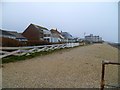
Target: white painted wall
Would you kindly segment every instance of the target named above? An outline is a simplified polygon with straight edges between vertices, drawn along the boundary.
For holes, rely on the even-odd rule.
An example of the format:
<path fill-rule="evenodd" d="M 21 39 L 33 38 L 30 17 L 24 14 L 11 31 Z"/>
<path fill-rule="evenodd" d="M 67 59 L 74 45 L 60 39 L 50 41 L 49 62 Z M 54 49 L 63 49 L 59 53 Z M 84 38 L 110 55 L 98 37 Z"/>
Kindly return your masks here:
<path fill-rule="evenodd" d="M 54 43 L 61 42 L 61 39 L 60 38 L 52 37 L 51 39 L 53 40 L 50 40 Z"/>

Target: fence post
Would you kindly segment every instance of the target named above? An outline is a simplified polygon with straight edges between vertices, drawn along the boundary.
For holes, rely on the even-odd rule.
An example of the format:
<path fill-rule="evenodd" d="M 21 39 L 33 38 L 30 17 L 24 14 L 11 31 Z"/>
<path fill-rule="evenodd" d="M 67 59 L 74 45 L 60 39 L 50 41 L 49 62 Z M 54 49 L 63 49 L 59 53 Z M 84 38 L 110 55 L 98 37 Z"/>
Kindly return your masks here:
<path fill-rule="evenodd" d="M 101 90 L 105 89 L 104 88 L 105 82 L 104 78 L 105 70 L 105 64 L 103 60 L 102 63 L 102 70 L 101 83 Z"/>
<path fill-rule="evenodd" d="M 120 63 L 115 62 L 103 61 L 102 62 L 102 70 L 101 83 L 101 88 L 99 89 L 103 90 L 105 85 L 104 74 L 105 76 L 105 65 L 111 64 L 112 65 L 120 65 Z M 119 74 L 118 73 L 118 75 L 119 75 Z M 118 83 L 119 85 L 119 82 Z"/>

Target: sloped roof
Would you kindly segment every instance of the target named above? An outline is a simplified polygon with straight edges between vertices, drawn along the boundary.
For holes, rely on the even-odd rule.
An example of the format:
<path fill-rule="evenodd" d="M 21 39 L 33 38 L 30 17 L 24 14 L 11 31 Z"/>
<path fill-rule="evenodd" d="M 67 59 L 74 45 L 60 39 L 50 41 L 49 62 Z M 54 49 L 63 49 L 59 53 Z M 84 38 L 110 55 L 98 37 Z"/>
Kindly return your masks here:
<path fill-rule="evenodd" d="M 61 34 L 56 28 L 56 30 L 52 29 L 50 30 L 51 32 L 53 37 L 63 38 L 62 39 L 64 38 Z"/>
<path fill-rule="evenodd" d="M 49 30 L 47 28 L 37 25 L 33 24 L 30 25 L 33 25 L 35 28 L 40 29 Z"/>
<path fill-rule="evenodd" d="M 56 29 L 51 29 L 50 31 L 53 33 L 62 34 Z"/>
<path fill-rule="evenodd" d="M 21 38 L 26 39 L 25 37 L 21 35 L 22 34 L 15 31 L 8 31 L 9 33 L 13 35 L 17 38 Z"/>
<path fill-rule="evenodd" d="M 68 39 L 74 39 L 72 35 L 67 32 L 61 32 L 62 36 L 63 36 Z"/>
<path fill-rule="evenodd" d="M 5 35 L 14 37 L 16 36 L 12 34 L 7 31 L 0 29 L 0 35 Z"/>

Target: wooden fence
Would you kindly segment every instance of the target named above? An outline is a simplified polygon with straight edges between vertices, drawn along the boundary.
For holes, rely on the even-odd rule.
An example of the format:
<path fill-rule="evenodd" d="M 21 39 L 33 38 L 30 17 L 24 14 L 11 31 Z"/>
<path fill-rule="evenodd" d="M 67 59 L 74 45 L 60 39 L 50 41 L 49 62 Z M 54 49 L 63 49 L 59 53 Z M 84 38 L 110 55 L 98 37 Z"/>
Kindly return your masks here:
<path fill-rule="evenodd" d="M 11 55 L 26 55 L 24 54 L 29 55 L 31 54 L 29 53 L 32 53 L 44 51 L 52 50 L 64 48 L 73 47 L 81 45 L 78 43 L 64 43 L 66 44 L 61 44 L 47 45 L 36 46 L 32 46 L 18 47 L 0 47 L 0 59 Z"/>

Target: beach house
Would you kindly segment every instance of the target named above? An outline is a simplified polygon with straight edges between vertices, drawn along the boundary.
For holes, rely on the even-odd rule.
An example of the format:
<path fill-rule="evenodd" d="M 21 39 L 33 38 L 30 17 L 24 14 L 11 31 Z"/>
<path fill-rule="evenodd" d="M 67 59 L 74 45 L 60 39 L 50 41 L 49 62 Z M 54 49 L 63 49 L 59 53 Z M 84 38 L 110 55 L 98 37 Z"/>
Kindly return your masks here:
<path fill-rule="evenodd" d="M 21 34 L 29 40 L 39 40 L 37 41 L 44 40 L 50 42 L 51 42 L 51 32 L 46 28 L 38 25 L 32 24 L 30 24 L 25 30 L 25 31 Z"/>
<path fill-rule="evenodd" d="M 0 37 L 3 38 L 1 37 L 8 38 L 15 39 L 16 38 L 15 35 L 9 33 L 8 31 L 0 29 Z"/>
<path fill-rule="evenodd" d="M 89 34 L 91 35 L 85 36 L 85 40 L 91 43 L 95 43 L 102 42 L 102 40 L 103 42 L 102 37 L 98 36 L 93 36 L 93 34 Z"/>
<path fill-rule="evenodd" d="M 61 31 L 62 36 L 64 37 L 64 41 L 69 43 L 74 42 L 75 42 L 75 40 L 73 36 L 67 32 L 63 32 Z"/>
<path fill-rule="evenodd" d="M 21 34 L 29 40 L 43 40 L 43 29 L 47 30 L 48 29 L 34 24 L 30 24 L 25 30 L 25 31 Z"/>
<path fill-rule="evenodd" d="M 51 32 L 51 40 L 53 43 L 64 42 L 64 38 L 60 32 L 56 29 L 52 29 L 50 30 Z"/>
<path fill-rule="evenodd" d="M 15 31 L 6 31 L 9 33 L 15 36 L 15 39 L 22 42 L 26 42 L 27 41 L 27 37 L 26 39 L 22 34 Z"/>
<path fill-rule="evenodd" d="M 22 42 L 26 43 L 27 39 L 24 37 L 19 33 L 15 31 L 8 31 L 0 29 L 0 46 L 11 46 L 9 45 L 14 46 L 20 42 L 21 42 L 24 43 Z"/>

